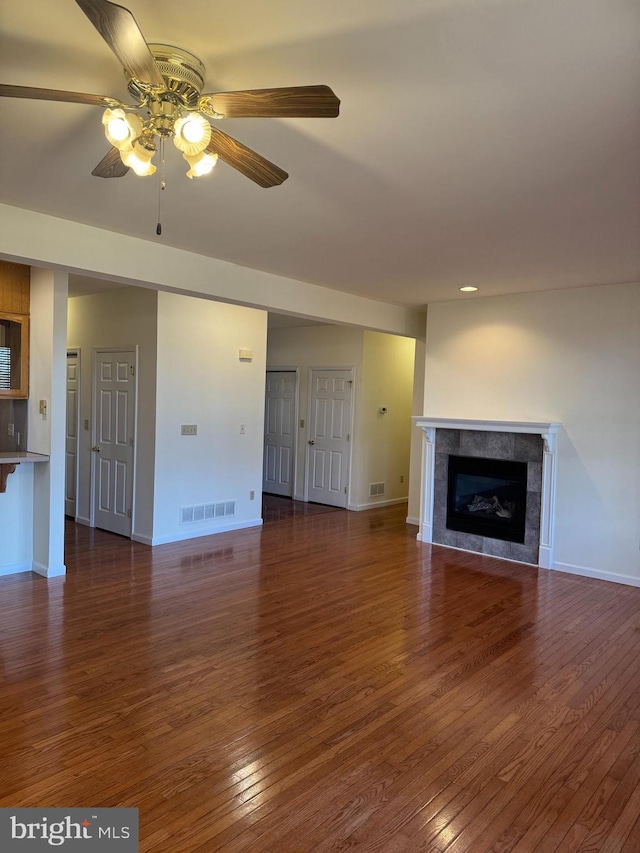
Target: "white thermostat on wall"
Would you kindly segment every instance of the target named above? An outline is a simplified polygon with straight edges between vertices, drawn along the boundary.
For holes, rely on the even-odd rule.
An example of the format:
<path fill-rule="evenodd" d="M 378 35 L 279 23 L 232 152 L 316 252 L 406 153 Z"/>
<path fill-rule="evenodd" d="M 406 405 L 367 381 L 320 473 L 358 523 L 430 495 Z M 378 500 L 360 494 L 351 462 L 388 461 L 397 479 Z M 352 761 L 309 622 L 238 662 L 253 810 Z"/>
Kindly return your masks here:
<path fill-rule="evenodd" d="M 253 357 L 253 349 L 244 349 L 240 348 L 238 352 L 238 356 L 240 361 L 252 361 Z"/>

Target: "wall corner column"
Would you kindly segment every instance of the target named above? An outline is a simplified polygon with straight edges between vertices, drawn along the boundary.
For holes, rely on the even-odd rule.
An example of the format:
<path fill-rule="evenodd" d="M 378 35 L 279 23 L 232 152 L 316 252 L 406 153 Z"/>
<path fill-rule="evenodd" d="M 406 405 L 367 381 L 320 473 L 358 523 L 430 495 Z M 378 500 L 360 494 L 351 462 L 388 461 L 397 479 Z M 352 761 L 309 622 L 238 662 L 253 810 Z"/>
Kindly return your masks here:
<path fill-rule="evenodd" d="M 423 441 L 421 503 L 420 510 L 420 528 L 416 538 L 420 541 L 431 543 L 433 534 L 434 488 L 435 464 L 435 441 L 436 429 L 432 427 L 421 427 L 424 435 Z"/>
<path fill-rule="evenodd" d="M 539 558 L 538 563 L 541 568 L 553 569 L 553 540 L 555 509 L 556 475 L 556 447 L 557 439 L 556 429 L 541 433 L 543 442 L 542 481 L 542 493 L 541 497 L 542 509 L 540 523 Z"/>
<path fill-rule="evenodd" d="M 68 275 L 64 272 L 32 268 L 31 276 L 30 392 L 28 450 L 50 456 L 49 463 L 34 466 L 33 503 L 33 571 L 48 578 L 65 574 L 64 555 L 65 442 L 66 402 L 66 368 Z M 47 411 L 42 415 L 39 410 L 39 402 L 47 399 Z"/>

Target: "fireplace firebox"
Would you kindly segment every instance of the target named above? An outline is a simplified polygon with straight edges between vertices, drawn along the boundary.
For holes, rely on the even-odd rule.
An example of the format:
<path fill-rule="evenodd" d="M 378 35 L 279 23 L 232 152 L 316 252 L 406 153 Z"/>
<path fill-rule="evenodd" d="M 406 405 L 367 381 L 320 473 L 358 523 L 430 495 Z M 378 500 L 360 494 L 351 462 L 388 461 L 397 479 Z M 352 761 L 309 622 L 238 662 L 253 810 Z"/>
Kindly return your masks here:
<path fill-rule="evenodd" d="M 518 461 L 448 455 L 448 480 L 446 526 L 449 529 L 517 543 L 525 543 L 527 479 L 527 463 Z"/>

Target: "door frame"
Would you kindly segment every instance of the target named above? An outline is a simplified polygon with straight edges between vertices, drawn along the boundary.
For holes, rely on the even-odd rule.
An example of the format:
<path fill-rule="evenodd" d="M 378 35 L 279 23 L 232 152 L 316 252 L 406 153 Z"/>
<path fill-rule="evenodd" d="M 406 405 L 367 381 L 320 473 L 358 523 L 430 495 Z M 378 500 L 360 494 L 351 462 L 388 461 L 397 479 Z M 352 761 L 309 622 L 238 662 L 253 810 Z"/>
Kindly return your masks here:
<path fill-rule="evenodd" d="M 309 442 L 310 418 L 312 407 L 313 377 L 313 371 L 321 371 L 325 372 L 336 371 L 349 372 L 351 377 L 350 426 L 348 456 L 345 509 L 351 509 L 351 491 L 353 456 L 354 436 L 356 369 L 353 365 L 343 366 L 333 365 L 327 366 L 315 365 L 308 368 L 307 416 L 305 420 L 304 439 L 305 443 L 304 484 L 304 501 L 309 502 L 310 450 Z"/>
<path fill-rule="evenodd" d="M 134 407 L 133 418 L 133 450 L 131 472 L 132 470 L 131 513 L 131 533 L 129 538 L 133 538 L 135 523 L 136 472 L 137 464 L 137 449 L 138 403 L 139 385 L 138 381 L 139 365 L 139 358 L 138 345 L 105 346 L 97 346 L 93 348 L 92 363 L 91 415 L 91 448 L 97 444 L 97 426 L 96 419 L 98 406 L 96 398 L 97 388 L 96 375 L 99 353 L 134 352 L 134 384 L 133 403 Z M 96 454 L 90 450 L 90 497 L 89 518 L 91 527 L 95 527 L 96 477 Z"/>
<path fill-rule="evenodd" d="M 75 356 L 77 360 L 77 396 L 76 419 L 76 449 L 75 478 L 75 506 L 74 521 L 78 523 L 78 490 L 80 479 L 80 441 L 81 409 L 82 377 L 81 368 L 82 364 L 81 359 L 81 347 L 67 347 L 67 358 L 71 356 Z M 65 454 L 66 452 L 66 417 L 65 419 Z M 65 376 L 65 394 L 67 393 L 66 384 L 67 380 L 67 376 Z M 65 479 L 66 477 L 66 464 L 65 466 Z M 65 494 L 66 492 L 66 483 L 65 485 Z"/>
<path fill-rule="evenodd" d="M 298 453 L 299 435 L 300 430 L 299 425 L 300 421 L 299 404 L 300 372 L 299 367 L 295 367 L 277 366 L 278 367 L 267 366 L 265 370 L 265 386 L 268 373 L 295 373 L 294 416 L 295 431 L 292 451 L 292 492 L 291 499 L 296 500 L 296 492 Z M 263 458 L 262 462 L 263 480 L 264 486 L 264 464 L 265 444 L 263 435 Z M 264 418 L 266 427 L 266 392 L 265 395 L 265 405 Z"/>

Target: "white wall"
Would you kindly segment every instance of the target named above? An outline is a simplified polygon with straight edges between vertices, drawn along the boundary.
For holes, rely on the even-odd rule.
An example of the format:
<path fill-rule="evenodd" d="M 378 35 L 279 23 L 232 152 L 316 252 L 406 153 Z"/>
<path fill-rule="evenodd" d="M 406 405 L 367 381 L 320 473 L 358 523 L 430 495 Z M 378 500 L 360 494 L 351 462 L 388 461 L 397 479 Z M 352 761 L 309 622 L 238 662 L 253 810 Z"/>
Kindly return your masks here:
<path fill-rule="evenodd" d="M 306 327 L 278 328 L 269 330 L 267 353 L 267 369 L 298 369 L 298 399 L 299 403 L 298 422 L 303 419 L 306 427 L 298 428 L 293 498 L 304 500 L 304 478 L 307 447 L 307 433 L 309 398 L 309 372 L 311 367 L 328 367 L 354 368 L 354 419 L 352 430 L 357 430 L 363 353 L 363 330 L 331 325 L 319 325 Z M 348 497 L 358 491 L 354 478 L 356 473 L 352 469 Z"/>
<path fill-rule="evenodd" d="M 411 402 L 413 383 L 415 340 L 407 338 L 341 326 L 324 325 L 318 326 L 270 329 L 268 337 L 267 364 L 268 369 L 298 369 L 298 422 L 304 420 L 305 428 L 298 427 L 294 498 L 304 500 L 304 477 L 306 460 L 309 395 L 309 374 L 311 368 L 352 367 L 354 371 L 354 404 L 352 460 L 349 488 L 349 509 L 361 509 L 377 504 L 406 499 L 409 479 L 409 449 L 411 437 Z M 369 483 L 386 482 L 386 495 L 376 498 L 369 498 Z M 378 414 L 379 406 L 388 406 L 387 416 Z M 405 478 L 400 484 L 400 475 Z"/>
<path fill-rule="evenodd" d="M 95 348 L 121 346 L 138 348 L 138 396 L 136 442 L 136 483 L 133 535 L 150 538 L 152 534 L 153 514 L 155 439 L 155 410 L 157 331 L 157 292 L 140 288 L 123 288 L 102 293 L 70 299 L 68 303 L 68 348 L 80 350 L 80 398 L 79 479 L 77 499 L 77 514 L 80 521 L 89 524 L 91 495 L 93 358 Z M 85 419 L 89 424 L 89 430 L 84 428 Z"/>
<path fill-rule="evenodd" d="M 33 475 L 33 570 L 47 577 L 65 575 L 64 554 L 65 437 L 66 413 L 66 347 L 68 276 L 65 272 L 31 268 L 30 327 L 30 384 L 28 410 L 28 451 L 51 455 L 49 463 L 36 463 Z M 47 400 L 46 414 L 39 414 L 39 400 Z"/>
<path fill-rule="evenodd" d="M 225 530 L 261 524 L 261 503 L 267 312 L 160 292 L 158 296 L 158 335 L 155 500 L 153 527 L 153 545 Z M 236 500 L 236 514 L 232 517 L 180 525 L 180 507 Z M 181 436 L 181 424 L 197 424 L 198 436 Z M 238 349 L 250 349 L 254 353 L 252 362 L 239 361 Z"/>
<path fill-rule="evenodd" d="M 31 268 L 31 285 L 29 369 L 30 377 L 29 420 L 27 450 L 51 456 L 48 463 L 20 463 L 8 479 L 6 492 L 0 495 L 0 574 L 34 570 L 47 577 L 65 574 L 63 547 L 64 533 L 64 434 L 65 418 L 64 361 L 66 330 L 67 277 L 65 273 Z M 47 415 L 39 413 L 39 400 L 47 400 Z"/>
<path fill-rule="evenodd" d="M 423 312 L 255 270 L 170 247 L 152 239 L 144 240 L 0 203 L 0 257 L 23 263 L 62 268 L 72 272 L 120 282 L 124 285 L 139 285 L 259 308 L 406 335 L 423 334 Z"/>
<path fill-rule="evenodd" d="M 420 429 L 412 428 L 410 456 L 410 477 L 407 522 L 418 526 L 420 522 L 422 459 L 422 449 L 423 435 Z M 412 415 L 422 415 L 424 411 L 424 396 L 426 348 L 424 340 L 416 340 L 414 368 L 414 382 L 412 406 Z"/>
<path fill-rule="evenodd" d="M 430 305 L 428 315 L 424 414 L 435 417 L 551 421 L 563 423 L 558 442 L 558 477 L 556 515 L 555 568 L 640 584 L 640 504 L 638 471 L 640 466 L 640 285 L 631 284 L 499 297 Z"/>
<path fill-rule="evenodd" d="M 138 402 L 134 538 L 147 544 L 157 544 L 261 523 L 262 438 L 266 333 L 266 312 L 138 288 L 126 288 L 69 300 L 69 348 L 81 349 L 81 424 L 92 416 L 91 394 L 94 347 L 138 346 Z M 180 507 L 236 499 L 236 515 L 184 526 L 179 523 Z M 81 472 L 78 495 L 78 515 L 88 522 L 90 497 L 91 431 L 81 428 Z M 255 357 L 251 363 L 238 361 L 238 348 L 252 348 Z M 180 436 L 180 424 L 198 424 L 198 436 Z M 245 423 L 245 435 L 240 434 L 240 423 Z M 248 499 L 251 489 L 256 493 L 253 500 Z"/>
<path fill-rule="evenodd" d="M 8 478 L 6 492 L 0 494 L 0 575 L 10 574 L 32 570 L 33 552 L 33 474 L 34 464 L 20 464 Z"/>
<path fill-rule="evenodd" d="M 65 273 L 31 268 L 29 364 L 30 394 L 28 405 L 28 429 L 27 450 L 51 456 L 48 463 L 21 463 L 8 479 L 6 492 L 0 495 L 0 574 L 33 570 L 49 578 L 64 574 L 64 429 L 65 423 L 64 358 L 66 335 L 66 307 L 68 279 Z M 48 403 L 46 416 L 39 413 L 39 402 L 42 398 Z"/>
<path fill-rule="evenodd" d="M 44 214 L 0 204 L 0 257 L 36 267 L 46 267 L 53 281 L 63 282 L 66 293 L 67 272 L 83 274 L 131 285 L 141 285 L 149 289 L 188 294 L 323 320 L 329 323 L 341 323 L 403 335 L 422 335 L 424 321 L 422 312 L 272 275 L 183 251 L 148 240 L 143 240 L 60 219 Z M 59 493 L 59 507 L 50 509 L 57 514 L 54 526 L 62 538 L 64 502 L 64 444 L 58 434 L 64 426 L 63 400 L 55 403 L 58 408 L 55 443 L 51 434 L 51 462 L 46 473 L 43 469 L 36 477 L 54 475 L 52 482 L 34 484 L 34 493 L 46 495 L 47 506 Z M 138 478 L 150 491 L 136 495 L 135 525 L 143 541 L 152 537 L 153 473 Z M 54 361 L 50 375 L 56 390 L 50 399 L 64 391 L 65 336 L 60 337 L 63 321 L 50 316 L 48 321 L 55 326 L 52 339 Z M 127 345 L 133 340 L 126 312 L 115 309 L 111 329 L 115 334 L 122 326 Z M 145 428 L 144 434 L 149 444 L 138 446 L 140 464 L 146 469 L 149 461 L 143 454 L 153 455 L 153 434 Z M 84 344 L 72 334 L 68 340 L 71 347 L 82 347 L 82 373 L 90 364 Z M 21 534 L 0 517 L 0 543 L 5 532 L 12 541 Z M 81 512 L 88 513 L 88 481 L 81 482 Z M 53 573 L 64 570 L 64 565 L 50 565 L 42 570 Z M 153 411 L 150 397 L 147 405 L 139 405 L 139 412 Z M 59 546 L 49 538 L 49 558 Z M 341 356 L 338 361 L 355 364 L 356 360 Z M 18 557 L 32 558 L 19 547 Z M 6 564 L 0 547 L 0 569 Z M 29 527 L 26 509 L 20 516 Z M 35 520 L 29 529 L 32 533 L 39 524 Z M 98 341 L 97 346 L 116 345 Z M 87 435 L 82 435 L 83 447 L 87 442 Z M 60 302 L 58 291 L 54 301 Z"/>
<path fill-rule="evenodd" d="M 360 508 L 374 504 L 380 504 L 408 499 L 411 441 L 413 426 L 411 421 L 414 371 L 415 339 L 365 331 L 363 343 L 363 361 L 357 427 L 354 433 L 355 444 L 354 449 L 357 493 L 351 495 L 351 502 Z M 385 483 L 384 496 L 370 497 L 370 483 Z M 387 414 L 379 413 L 381 407 L 387 407 Z"/>

